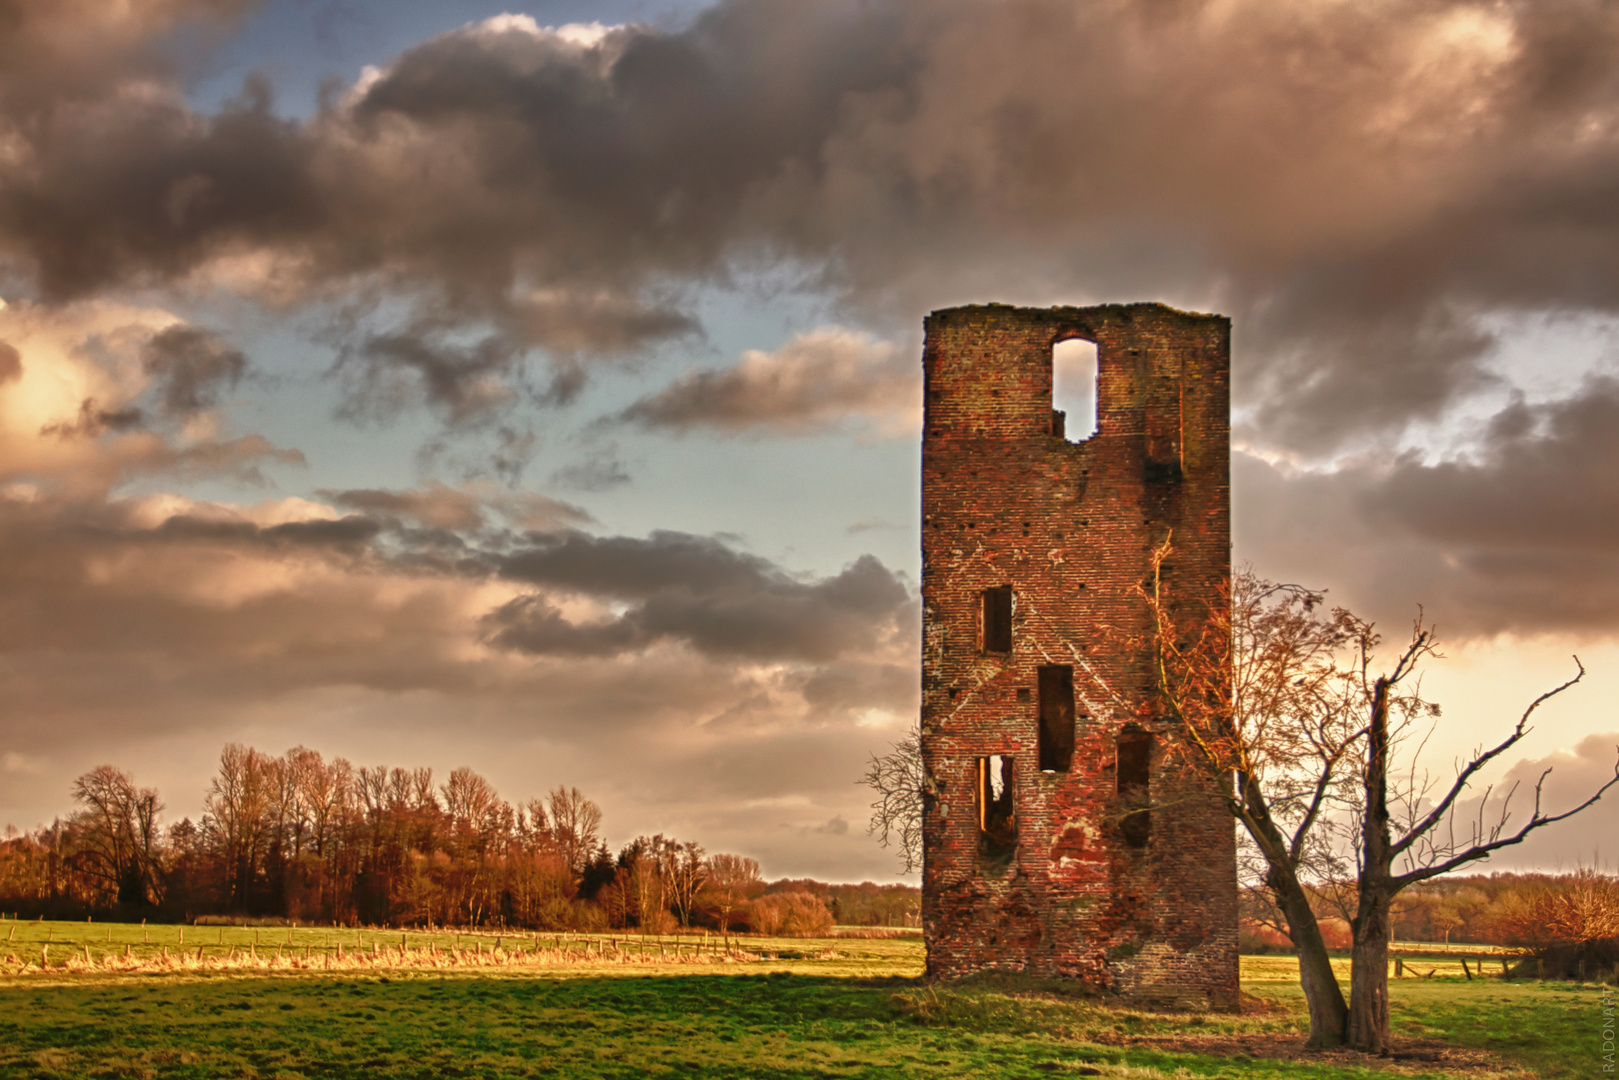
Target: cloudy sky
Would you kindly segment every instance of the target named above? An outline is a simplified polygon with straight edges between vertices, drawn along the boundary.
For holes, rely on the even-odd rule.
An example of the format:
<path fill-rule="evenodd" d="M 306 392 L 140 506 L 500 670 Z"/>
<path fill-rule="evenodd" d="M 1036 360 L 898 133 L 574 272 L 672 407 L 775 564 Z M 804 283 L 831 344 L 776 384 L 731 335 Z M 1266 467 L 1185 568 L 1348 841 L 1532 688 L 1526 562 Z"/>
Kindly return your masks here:
<path fill-rule="evenodd" d="M 1447 645 L 1425 687 L 1446 706 L 1428 763 L 1437 775 L 1584 659 L 1590 671 L 1497 774 L 1509 782 L 1551 765 L 1554 808 L 1611 774 L 1619 703 L 1619 8 L 1593 0 L 723 0 L 557 0 L 0 0 L 0 823 L 30 828 L 68 810 L 71 777 L 109 761 L 162 790 L 173 817 L 196 812 L 220 746 L 235 739 L 278 752 L 300 743 L 362 763 L 474 767 L 513 799 L 574 783 L 602 803 L 612 840 L 658 830 L 760 858 L 768 874 L 893 878 L 895 861 L 864 835 L 863 763 L 913 722 L 917 700 L 919 321 L 929 309 L 977 300 L 1043 304 L 1157 299 L 1234 318 L 1236 555 L 1266 574 L 1319 586 L 1401 637 L 1420 603 Z M 1619 863 L 1619 799 L 1496 865 Z"/>

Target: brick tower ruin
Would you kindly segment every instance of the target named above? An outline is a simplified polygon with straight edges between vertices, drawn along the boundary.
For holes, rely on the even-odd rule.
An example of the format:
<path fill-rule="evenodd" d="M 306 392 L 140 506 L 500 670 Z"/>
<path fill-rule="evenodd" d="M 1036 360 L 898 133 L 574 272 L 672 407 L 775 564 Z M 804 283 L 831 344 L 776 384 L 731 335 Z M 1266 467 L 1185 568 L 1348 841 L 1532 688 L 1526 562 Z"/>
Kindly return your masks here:
<path fill-rule="evenodd" d="M 1205 617 L 1229 579 L 1229 319 L 1146 304 L 1030 309 L 991 304 L 938 310 L 926 319 L 923 461 L 923 604 L 924 923 L 930 976 L 953 977 L 990 968 L 1072 978 L 1140 1000 L 1234 1009 L 1238 996 L 1234 824 L 1210 778 L 1183 764 L 1174 724 L 1161 714 L 1145 647 L 1148 608 L 1138 588 L 1153 578 L 1153 550 L 1168 540 L 1172 548 L 1161 574 L 1174 585 L 1180 619 Z M 1073 338 L 1096 343 L 1098 381 L 1095 435 L 1071 442 L 1053 405 L 1053 347 Z"/>

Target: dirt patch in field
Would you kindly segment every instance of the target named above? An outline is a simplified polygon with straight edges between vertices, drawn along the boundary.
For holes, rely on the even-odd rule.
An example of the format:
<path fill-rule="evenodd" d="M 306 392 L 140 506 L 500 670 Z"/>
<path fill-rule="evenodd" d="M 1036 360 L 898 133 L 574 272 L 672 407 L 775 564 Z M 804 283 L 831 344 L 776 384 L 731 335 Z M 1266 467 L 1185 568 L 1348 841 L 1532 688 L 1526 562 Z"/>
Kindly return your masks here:
<path fill-rule="evenodd" d="M 1193 1035 L 1189 1034 L 1135 1035 L 1108 1033 L 1091 1037 L 1095 1043 L 1120 1046 L 1148 1046 L 1168 1052 L 1189 1052 L 1242 1060 L 1246 1058 L 1293 1061 L 1321 1065 L 1352 1066 L 1382 1070 L 1396 1075 L 1441 1072 L 1462 1075 L 1478 1080 L 1492 1077 L 1529 1078 L 1535 1074 L 1487 1051 L 1457 1046 L 1433 1039 L 1396 1039 L 1390 1056 L 1376 1057 L 1345 1048 L 1323 1050 L 1307 1048 L 1303 1039 L 1291 1033 L 1256 1033 L 1249 1035 Z"/>

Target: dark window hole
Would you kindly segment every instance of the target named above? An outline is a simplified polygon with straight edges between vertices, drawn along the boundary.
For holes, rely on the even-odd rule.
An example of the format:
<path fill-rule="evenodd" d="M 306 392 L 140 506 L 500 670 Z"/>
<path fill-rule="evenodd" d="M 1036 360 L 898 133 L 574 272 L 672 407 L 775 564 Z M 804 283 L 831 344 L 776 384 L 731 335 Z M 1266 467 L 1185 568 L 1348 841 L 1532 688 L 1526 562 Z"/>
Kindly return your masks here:
<path fill-rule="evenodd" d="M 1015 765 L 1011 755 L 998 754 L 976 758 L 976 797 L 981 854 L 992 857 L 1006 855 L 1015 849 L 1017 834 L 1015 807 Z"/>
<path fill-rule="evenodd" d="M 1038 729 L 1039 766 L 1042 771 L 1067 772 L 1071 767 L 1075 737 L 1075 700 L 1072 667 L 1067 665 L 1041 665 L 1038 670 L 1039 707 Z"/>
<path fill-rule="evenodd" d="M 982 616 L 981 623 L 983 651 L 987 653 L 1006 653 L 1012 651 L 1013 592 L 1011 586 L 1000 586 L 984 590 L 982 597 Z"/>
<path fill-rule="evenodd" d="M 1130 723 L 1118 735 L 1116 777 L 1117 791 L 1122 808 L 1121 830 L 1127 843 L 1136 848 L 1145 847 L 1150 837 L 1150 771 L 1153 742 L 1152 734 Z"/>

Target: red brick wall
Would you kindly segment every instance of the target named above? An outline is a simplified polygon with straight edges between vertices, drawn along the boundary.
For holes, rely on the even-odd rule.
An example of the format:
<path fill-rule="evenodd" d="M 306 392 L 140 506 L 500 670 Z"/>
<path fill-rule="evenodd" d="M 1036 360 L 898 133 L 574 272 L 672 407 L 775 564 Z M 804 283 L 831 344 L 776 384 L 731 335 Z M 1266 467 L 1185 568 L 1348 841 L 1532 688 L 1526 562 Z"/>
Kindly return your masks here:
<path fill-rule="evenodd" d="M 1168 537 L 1174 547 L 1166 570 L 1184 620 L 1216 601 L 1229 574 L 1229 320 L 1148 304 L 1042 309 L 988 305 L 939 310 L 926 319 L 923 463 L 923 750 L 925 774 L 923 913 L 930 975 L 949 978 L 989 968 L 1076 978 L 1132 997 L 1234 1009 L 1238 995 L 1234 824 L 1208 778 L 1183 763 L 1172 724 L 1161 719 L 1141 646 L 1147 613 L 1135 587 L 1151 576 L 1151 549 Z M 1098 345 L 1098 431 L 1080 443 L 1051 434 L 1052 346 L 1073 337 Z M 1068 773 L 1038 771 L 1038 668 L 1048 663 L 1073 666 L 1076 712 L 1072 767 Z M 985 853 L 976 813 L 976 760 L 999 753 L 1013 757 L 1016 842 L 1011 852 Z M 1130 835 L 1116 777 L 1118 736 L 1127 723 L 1152 733 L 1146 838 Z M 1013 648 L 1009 654 L 984 654 L 979 628 L 983 590 L 1009 585 L 1014 589 Z"/>

